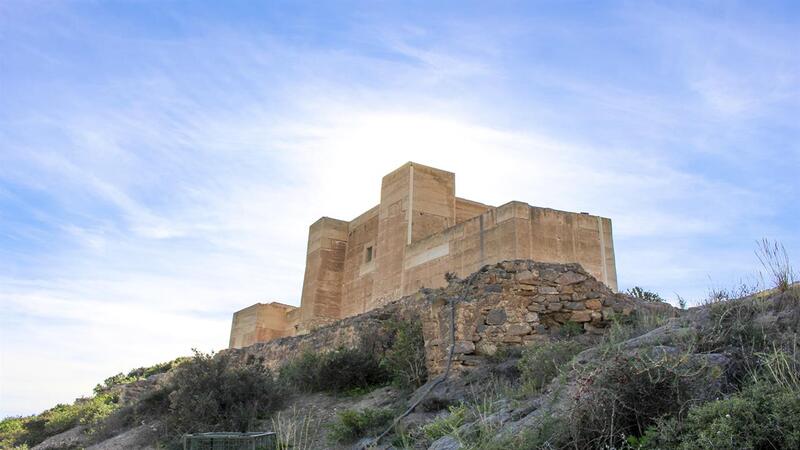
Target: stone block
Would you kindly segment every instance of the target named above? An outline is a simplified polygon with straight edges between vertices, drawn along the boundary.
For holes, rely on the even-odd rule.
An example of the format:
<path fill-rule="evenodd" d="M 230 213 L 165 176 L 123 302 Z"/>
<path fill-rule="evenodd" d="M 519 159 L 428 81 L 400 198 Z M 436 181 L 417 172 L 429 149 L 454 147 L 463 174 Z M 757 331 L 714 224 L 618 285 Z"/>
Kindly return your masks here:
<path fill-rule="evenodd" d="M 507 318 L 506 310 L 499 308 L 490 311 L 486 316 L 486 324 L 491 325 L 500 325 L 506 322 Z"/>
<path fill-rule="evenodd" d="M 569 302 L 565 304 L 565 308 L 569 310 L 576 311 L 587 309 L 583 302 Z"/>
<path fill-rule="evenodd" d="M 545 269 L 540 271 L 540 278 L 549 281 L 555 281 L 559 275 L 555 270 L 551 269 Z"/>
<path fill-rule="evenodd" d="M 552 303 L 547 304 L 547 310 L 552 311 L 559 311 L 563 308 L 563 304 L 556 302 Z"/>
<path fill-rule="evenodd" d="M 602 304 L 599 300 L 593 299 L 589 300 L 588 299 L 585 303 L 586 308 L 593 310 L 599 310 L 602 308 Z"/>
<path fill-rule="evenodd" d="M 475 345 L 472 341 L 461 340 L 455 342 L 454 353 L 459 354 L 472 354 L 475 350 Z"/>
<path fill-rule="evenodd" d="M 488 292 L 502 292 L 503 289 L 501 284 L 490 284 L 485 287 L 485 291 Z"/>
<path fill-rule="evenodd" d="M 514 336 L 519 336 L 528 334 L 532 331 L 532 327 L 527 323 L 519 323 L 517 324 L 513 324 L 509 326 L 507 331 L 507 335 Z"/>
<path fill-rule="evenodd" d="M 570 320 L 572 321 L 581 323 L 585 322 L 589 322 L 592 320 L 592 316 L 591 311 L 583 310 L 585 311 L 575 311 L 571 313 Z"/>
<path fill-rule="evenodd" d="M 503 337 L 502 342 L 505 343 L 522 343 L 522 336 L 517 336 L 507 335 Z"/>
<path fill-rule="evenodd" d="M 528 312 L 525 316 L 525 321 L 529 323 L 536 322 L 540 321 L 539 320 L 539 316 L 537 312 Z"/>
<path fill-rule="evenodd" d="M 534 312 L 544 312 L 546 308 L 545 307 L 544 305 L 535 302 L 530 304 L 527 307 L 528 310 Z"/>
<path fill-rule="evenodd" d="M 555 280 L 558 284 L 569 285 L 579 283 L 586 280 L 587 278 L 585 275 L 579 274 L 571 271 L 560 274 Z"/>
<path fill-rule="evenodd" d="M 495 354 L 497 350 L 497 346 L 490 342 L 486 341 L 482 341 L 476 345 L 475 352 L 480 355 L 491 355 Z"/>
<path fill-rule="evenodd" d="M 516 274 L 516 279 L 519 283 L 524 284 L 536 284 L 538 281 L 539 272 L 535 270 L 524 270 Z"/>
<path fill-rule="evenodd" d="M 559 293 L 557 288 L 550 286 L 539 286 L 537 291 L 541 294 L 557 294 Z"/>

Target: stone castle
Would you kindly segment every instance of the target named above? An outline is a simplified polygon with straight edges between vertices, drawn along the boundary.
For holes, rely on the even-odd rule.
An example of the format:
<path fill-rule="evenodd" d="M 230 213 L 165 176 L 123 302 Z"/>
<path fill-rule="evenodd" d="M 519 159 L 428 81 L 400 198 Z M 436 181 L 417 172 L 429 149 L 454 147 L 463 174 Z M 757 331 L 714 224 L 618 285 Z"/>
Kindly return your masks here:
<path fill-rule="evenodd" d="M 617 289 L 614 249 L 610 219 L 583 213 L 575 213 L 531 206 L 515 200 L 496 207 L 455 196 L 455 173 L 409 162 L 383 177 L 379 204 L 350 221 L 323 217 L 310 226 L 301 303 L 300 308 L 276 302 L 254 305 L 234 313 L 229 346 L 239 348 L 281 337 L 304 334 L 325 324 L 373 310 L 422 288 L 438 288 L 446 285 L 445 274 L 449 272 L 464 277 L 486 265 L 506 260 L 532 260 L 550 263 L 578 263 L 590 274 L 613 290 Z"/>

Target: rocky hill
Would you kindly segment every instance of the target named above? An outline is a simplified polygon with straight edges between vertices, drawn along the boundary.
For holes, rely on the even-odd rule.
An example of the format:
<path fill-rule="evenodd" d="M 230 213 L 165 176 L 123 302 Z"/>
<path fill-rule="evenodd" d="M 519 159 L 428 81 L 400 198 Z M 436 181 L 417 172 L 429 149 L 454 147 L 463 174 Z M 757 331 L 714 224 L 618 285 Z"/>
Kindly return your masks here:
<path fill-rule="evenodd" d="M 530 261 L 508 261 L 486 267 L 464 279 L 451 279 L 446 289 L 424 290 L 374 311 L 334 323 L 312 333 L 212 355 L 202 355 L 108 379 L 95 396 L 29 418 L 4 419 L 0 428 L 0 444 L 6 447 L 115 449 L 179 447 L 179 437 L 186 432 L 263 430 L 276 431 L 277 448 L 488 449 L 586 448 L 800 448 L 800 358 L 797 335 L 800 323 L 800 287 L 790 286 L 735 298 L 719 291 L 700 306 L 683 311 L 662 303 L 611 292 L 576 265 L 541 264 Z"/>

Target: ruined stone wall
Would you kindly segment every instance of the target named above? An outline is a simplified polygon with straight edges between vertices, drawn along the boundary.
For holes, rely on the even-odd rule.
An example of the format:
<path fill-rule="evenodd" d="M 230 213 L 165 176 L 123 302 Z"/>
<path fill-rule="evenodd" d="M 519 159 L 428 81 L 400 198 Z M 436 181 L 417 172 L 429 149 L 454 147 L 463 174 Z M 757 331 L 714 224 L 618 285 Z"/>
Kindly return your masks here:
<path fill-rule="evenodd" d="M 266 366 L 274 370 L 306 351 L 317 352 L 327 352 L 342 347 L 352 348 L 357 346 L 365 339 L 371 338 L 382 331 L 390 321 L 401 320 L 419 320 L 420 314 L 426 304 L 424 296 L 420 295 L 406 297 L 400 300 L 362 314 L 340 320 L 318 328 L 312 332 L 302 335 L 283 337 L 266 342 L 262 342 L 241 348 L 232 348 L 224 350 L 246 360 L 259 360 Z"/>
<path fill-rule="evenodd" d="M 631 314 L 642 304 L 625 295 L 614 293 L 577 264 L 549 264 L 517 259 L 485 266 L 473 277 L 463 301 L 456 303 L 456 339 L 454 367 L 458 369 L 478 363 L 501 347 L 532 344 L 559 335 L 559 330 L 569 322 L 576 323 L 571 327 L 591 333 L 598 333 L 609 324 L 614 316 Z M 449 300 L 460 297 L 468 282 L 459 279 L 440 289 L 423 289 L 414 294 L 365 313 L 331 323 L 305 335 L 280 338 L 233 351 L 243 357 L 260 359 L 269 367 L 276 368 L 307 350 L 319 352 L 358 345 L 362 338 L 374 335 L 386 322 L 396 320 L 418 320 L 422 322 L 428 371 L 433 374 L 440 373 L 447 359 L 450 343 L 450 319 Z"/>
<path fill-rule="evenodd" d="M 599 333 L 610 324 L 615 316 L 628 316 L 638 309 L 647 308 L 671 309 L 668 304 L 646 305 L 626 295 L 614 293 L 577 264 L 560 264 L 540 263 L 527 260 L 515 260 L 484 266 L 475 276 L 464 301 L 456 303 L 455 368 L 476 364 L 502 347 L 534 344 L 560 335 L 561 328 L 570 323 L 573 330 L 591 333 Z M 447 299 L 458 298 L 467 283 L 461 280 L 435 292 L 422 316 L 428 369 L 432 373 L 439 373 L 447 359 L 450 343 L 450 311 Z"/>

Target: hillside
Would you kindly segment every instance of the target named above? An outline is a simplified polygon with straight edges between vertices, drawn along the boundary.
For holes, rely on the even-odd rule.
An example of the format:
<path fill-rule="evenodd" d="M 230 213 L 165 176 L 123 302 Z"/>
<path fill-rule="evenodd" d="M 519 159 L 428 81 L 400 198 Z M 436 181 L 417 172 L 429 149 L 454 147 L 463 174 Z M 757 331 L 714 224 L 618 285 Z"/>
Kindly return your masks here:
<path fill-rule="evenodd" d="M 422 291 L 377 310 L 322 328 L 314 333 L 213 355 L 202 354 L 107 379 L 93 398 L 59 406 L 38 416 L 3 420 L 0 432 L 2 448 L 177 448 L 183 432 L 265 430 L 276 431 L 280 449 L 355 448 L 409 449 L 660 448 L 799 448 L 800 439 L 800 356 L 797 333 L 800 328 L 800 289 L 797 285 L 740 295 L 714 291 L 701 306 L 681 311 L 663 303 L 612 293 L 577 266 L 509 261 L 486 267 L 463 280 L 452 279 L 446 288 Z M 377 444 L 374 437 L 389 430 Z"/>

